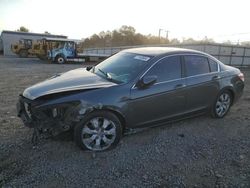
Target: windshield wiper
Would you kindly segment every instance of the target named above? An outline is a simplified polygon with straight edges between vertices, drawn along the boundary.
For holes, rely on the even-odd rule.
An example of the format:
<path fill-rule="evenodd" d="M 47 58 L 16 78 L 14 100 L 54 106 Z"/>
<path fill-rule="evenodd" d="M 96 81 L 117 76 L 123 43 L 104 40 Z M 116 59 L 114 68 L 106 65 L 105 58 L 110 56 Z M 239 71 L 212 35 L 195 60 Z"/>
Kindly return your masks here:
<path fill-rule="evenodd" d="M 112 78 L 112 77 L 110 73 L 106 72 L 101 69 L 98 68 L 99 72 L 100 72 L 104 75 L 105 75 L 106 78 L 111 81 L 117 83 L 123 83 L 120 81 Z"/>
<path fill-rule="evenodd" d="M 112 78 L 110 74 L 98 68 L 98 69 L 101 73 L 105 75 L 105 77 L 111 80 L 112 80 Z"/>
<path fill-rule="evenodd" d="M 107 77 L 108 77 L 107 73 L 104 71 L 98 68 L 99 71 Z"/>

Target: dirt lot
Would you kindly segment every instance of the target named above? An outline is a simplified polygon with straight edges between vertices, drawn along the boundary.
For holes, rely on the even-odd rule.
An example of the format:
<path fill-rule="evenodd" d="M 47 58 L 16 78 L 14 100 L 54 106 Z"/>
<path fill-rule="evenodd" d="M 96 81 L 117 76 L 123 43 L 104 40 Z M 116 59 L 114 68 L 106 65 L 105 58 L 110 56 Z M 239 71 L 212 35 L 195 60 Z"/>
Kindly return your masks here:
<path fill-rule="evenodd" d="M 66 133 L 56 138 L 43 140 L 36 148 L 30 143 L 32 131 L 25 127 L 20 119 L 16 117 L 15 105 L 19 94 L 28 86 L 43 80 L 56 73 L 62 72 L 83 66 L 78 64 L 68 65 L 47 64 L 36 59 L 0 58 L 0 165 L 0 187 L 121 187 L 250 187 L 250 69 L 244 69 L 246 84 L 244 95 L 238 103 L 233 106 L 229 114 L 223 119 L 213 119 L 208 116 L 203 116 L 170 124 L 124 137 L 118 147 L 107 152 L 93 153 L 80 150 L 74 143 L 70 133 Z"/>

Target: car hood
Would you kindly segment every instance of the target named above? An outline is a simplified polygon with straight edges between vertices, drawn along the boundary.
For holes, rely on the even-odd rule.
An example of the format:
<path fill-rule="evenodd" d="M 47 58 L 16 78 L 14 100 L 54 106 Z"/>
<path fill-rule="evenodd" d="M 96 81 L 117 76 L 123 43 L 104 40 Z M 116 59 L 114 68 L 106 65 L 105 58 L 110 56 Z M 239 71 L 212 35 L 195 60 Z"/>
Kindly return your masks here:
<path fill-rule="evenodd" d="M 68 91 L 81 90 L 88 89 L 101 88 L 108 87 L 112 86 L 116 84 L 88 71 L 84 68 L 79 68 L 81 69 L 77 69 L 69 71 L 65 73 L 56 75 L 44 81 L 34 85 L 24 90 L 23 95 L 26 98 L 33 100 L 37 98 L 45 95 L 63 92 Z"/>

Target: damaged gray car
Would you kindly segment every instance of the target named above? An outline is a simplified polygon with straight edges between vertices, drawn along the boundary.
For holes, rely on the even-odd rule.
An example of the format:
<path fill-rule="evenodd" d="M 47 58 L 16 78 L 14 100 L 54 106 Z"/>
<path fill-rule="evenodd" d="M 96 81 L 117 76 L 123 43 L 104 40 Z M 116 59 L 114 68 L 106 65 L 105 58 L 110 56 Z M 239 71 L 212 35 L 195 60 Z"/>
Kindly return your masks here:
<path fill-rule="evenodd" d="M 239 69 L 225 65 L 210 55 L 200 52 L 191 50 L 174 48 L 155 48 L 137 48 L 122 51 L 105 60 L 96 66 L 78 69 L 56 75 L 42 82 L 28 88 L 19 96 L 19 101 L 17 105 L 18 115 L 27 127 L 34 128 L 36 134 L 49 133 L 52 135 L 56 135 L 64 131 L 74 130 L 74 138 L 76 142 L 81 148 L 96 151 L 100 151 L 105 150 L 117 145 L 123 134 L 128 131 L 136 128 L 149 127 L 163 124 L 167 121 L 171 121 L 188 117 L 199 114 L 209 113 L 216 118 L 223 118 L 228 112 L 233 103 L 237 101 L 242 94 L 244 86 L 244 76 Z"/>

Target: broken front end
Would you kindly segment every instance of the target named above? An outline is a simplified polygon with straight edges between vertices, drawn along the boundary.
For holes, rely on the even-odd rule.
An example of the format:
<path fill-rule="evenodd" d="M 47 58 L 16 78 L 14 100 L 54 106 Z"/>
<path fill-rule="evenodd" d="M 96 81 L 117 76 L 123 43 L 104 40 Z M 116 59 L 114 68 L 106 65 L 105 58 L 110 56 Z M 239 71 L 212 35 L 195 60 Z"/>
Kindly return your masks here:
<path fill-rule="evenodd" d="M 34 133 L 33 137 L 35 136 L 36 138 L 31 138 L 36 140 L 38 135 L 45 134 L 43 135 L 53 136 L 57 135 L 62 132 L 69 130 L 74 127 L 76 123 L 80 121 L 86 111 L 86 106 L 84 102 L 80 101 L 67 102 L 65 103 L 57 104 L 43 105 L 48 102 L 45 100 L 31 100 L 24 97 L 20 94 L 17 105 L 17 109 L 18 115 L 22 120 L 25 126 L 30 128 L 34 128 Z"/>

